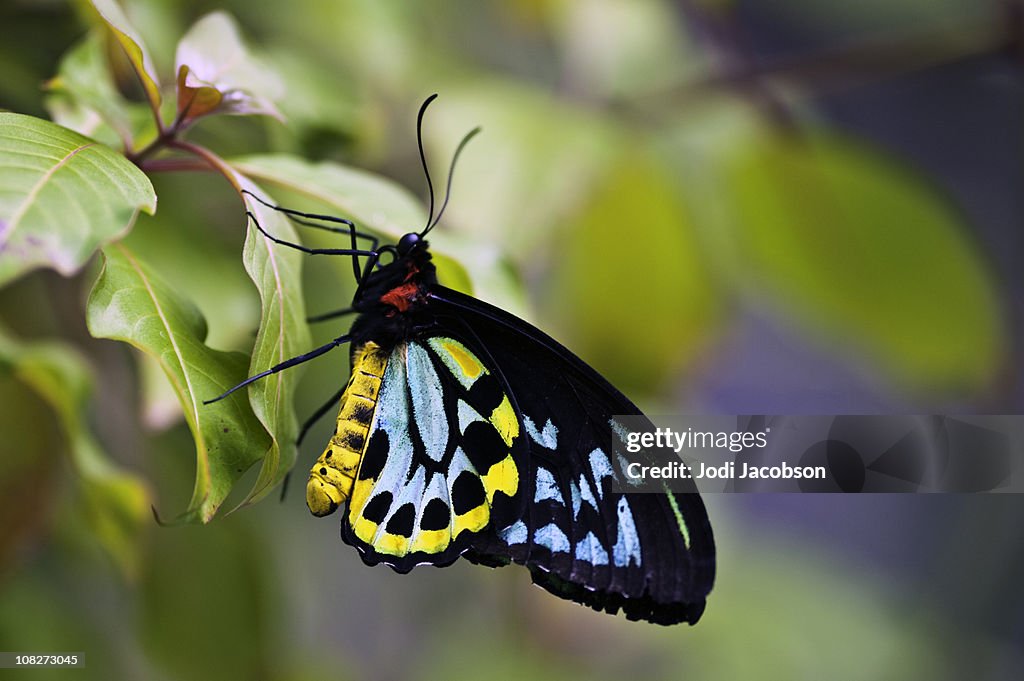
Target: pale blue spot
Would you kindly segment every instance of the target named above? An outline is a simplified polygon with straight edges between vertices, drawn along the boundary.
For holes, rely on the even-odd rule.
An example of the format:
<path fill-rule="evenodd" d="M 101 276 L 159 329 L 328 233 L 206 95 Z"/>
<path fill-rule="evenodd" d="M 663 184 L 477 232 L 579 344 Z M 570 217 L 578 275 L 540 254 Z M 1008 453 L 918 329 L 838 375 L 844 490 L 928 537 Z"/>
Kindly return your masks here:
<path fill-rule="evenodd" d="M 589 562 L 594 565 L 608 565 L 608 555 L 594 534 L 590 531 L 576 547 L 575 558 L 578 560 Z"/>
<path fill-rule="evenodd" d="M 462 447 L 457 447 L 453 455 L 446 474 L 447 482 L 449 489 L 463 471 L 468 471 L 476 475 L 480 475 L 469 460 Z"/>
<path fill-rule="evenodd" d="M 551 499 L 564 506 L 564 501 L 556 481 L 551 472 L 543 468 L 537 468 L 535 496 L 534 502 L 540 502 L 546 499 Z"/>
<path fill-rule="evenodd" d="M 522 544 L 526 543 L 528 535 L 527 528 L 521 519 L 504 530 L 499 531 L 498 535 L 507 545 Z"/>
<path fill-rule="evenodd" d="M 618 521 L 618 538 L 612 550 L 614 563 L 618 567 L 627 567 L 631 562 L 635 562 L 637 566 L 641 566 L 641 554 L 639 542 L 632 514 L 626 498 L 622 496 L 617 505 Z"/>
<path fill-rule="evenodd" d="M 464 434 L 466 430 L 471 423 L 484 420 L 480 414 L 466 402 L 460 399 L 457 404 L 459 423 L 459 431 Z M 438 414 L 443 415 L 443 411 Z"/>
<path fill-rule="evenodd" d="M 553 552 L 569 552 L 570 548 L 569 542 L 566 536 L 558 526 L 552 523 L 535 531 L 534 536 L 534 543 L 547 548 Z"/>
<path fill-rule="evenodd" d="M 448 419 L 437 417 L 444 414 L 444 403 L 441 384 L 427 351 L 417 343 L 409 343 L 406 355 L 409 390 L 412 400 L 414 422 L 419 432 L 427 455 L 432 459 L 439 462 L 444 456 L 448 441 Z"/>
<path fill-rule="evenodd" d="M 615 418 L 609 419 L 609 424 L 612 430 L 619 438 L 623 444 L 628 443 L 629 436 L 631 431 Z"/>
<path fill-rule="evenodd" d="M 586 478 L 584 473 L 580 475 L 580 489 L 582 500 L 585 501 L 593 507 L 596 512 L 598 509 L 597 501 L 594 496 L 589 483 Z"/>
<path fill-rule="evenodd" d="M 407 503 L 412 503 L 416 510 L 416 524 L 413 529 L 418 528 L 418 516 L 422 513 L 426 472 L 424 467 L 421 465 L 416 468 L 413 478 L 401 487 L 390 507 L 388 514 L 378 525 L 372 544 L 376 546 L 386 532 L 386 525 L 396 511 Z"/>
<path fill-rule="evenodd" d="M 392 444 L 397 438 L 406 441 L 411 446 L 408 429 L 409 425 L 408 400 L 406 389 L 407 381 L 404 358 L 404 346 L 398 346 L 389 358 L 378 395 L 371 432 L 380 429 L 386 431 Z"/>
<path fill-rule="evenodd" d="M 418 504 L 418 510 L 415 525 L 415 531 L 410 543 L 413 543 L 419 535 L 421 530 L 420 525 L 423 513 L 427 505 L 434 499 L 440 499 L 451 510 L 451 501 L 445 476 L 438 472 L 434 472 Z M 449 530 L 454 519 L 450 513 Z"/>
<path fill-rule="evenodd" d="M 541 446 L 551 450 L 557 450 L 557 439 L 558 429 L 549 418 L 546 422 L 542 431 L 539 430 L 533 421 L 529 417 L 524 415 L 523 420 L 529 437 Z"/>
<path fill-rule="evenodd" d="M 590 453 L 589 458 L 592 473 L 595 483 L 598 497 L 603 497 L 603 493 L 601 485 L 601 480 L 605 477 L 613 477 L 613 470 L 610 462 L 607 456 L 599 448 L 594 450 Z"/>
<path fill-rule="evenodd" d="M 613 418 L 609 420 L 609 424 L 612 430 L 619 439 L 622 445 L 627 445 L 632 431 L 616 419 Z M 631 462 L 625 458 L 613 442 L 613 451 L 615 452 L 621 471 L 626 471 Z M 644 481 L 640 478 L 633 478 L 626 475 L 626 483 L 632 486 L 639 486 Z"/>
<path fill-rule="evenodd" d="M 616 455 L 619 465 L 621 471 L 628 471 L 630 462 L 620 453 L 616 452 Z M 640 485 L 644 482 L 644 478 L 640 477 L 633 477 L 626 474 L 625 479 L 626 484 L 636 487 Z"/>
<path fill-rule="evenodd" d="M 579 488 L 574 481 L 570 481 L 570 488 L 571 500 L 574 520 L 578 518 L 579 512 L 581 505 L 581 493 Z"/>
<path fill-rule="evenodd" d="M 387 433 L 389 446 L 384 468 L 377 477 L 370 492 L 366 497 L 367 501 L 384 491 L 390 491 L 394 499 L 398 497 L 406 483 L 409 470 L 409 462 L 413 455 L 413 446 L 409 431 L 410 411 L 406 385 L 405 346 L 399 345 L 390 356 L 385 371 L 368 437 L 372 438 L 377 429 Z M 362 513 L 363 508 L 350 508 L 350 518 L 355 518 Z"/>

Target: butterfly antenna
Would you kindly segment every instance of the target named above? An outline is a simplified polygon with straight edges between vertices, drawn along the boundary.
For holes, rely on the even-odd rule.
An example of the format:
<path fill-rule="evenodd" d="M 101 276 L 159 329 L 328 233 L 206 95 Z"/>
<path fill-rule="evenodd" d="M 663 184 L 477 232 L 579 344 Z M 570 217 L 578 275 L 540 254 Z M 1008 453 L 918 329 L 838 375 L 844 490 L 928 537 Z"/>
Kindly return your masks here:
<path fill-rule="evenodd" d="M 439 96 L 435 93 L 428 97 L 423 103 L 420 108 L 417 119 L 417 140 L 419 153 L 428 189 L 430 200 L 430 210 L 424 233 L 429 230 L 433 220 L 435 200 L 433 187 L 425 156 L 422 133 L 422 123 L 425 112 L 429 104 Z"/>
<path fill-rule="evenodd" d="M 421 235 L 424 236 L 439 222 L 449 201 L 450 197 L 454 171 L 457 161 L 463 149 L 474 136 L 481 132 L 482 127 L 476 127 L 463 137 L 454 154 L 450 166 L 448 174 L 445 197 L 443 202 L 437 215 Z"/>

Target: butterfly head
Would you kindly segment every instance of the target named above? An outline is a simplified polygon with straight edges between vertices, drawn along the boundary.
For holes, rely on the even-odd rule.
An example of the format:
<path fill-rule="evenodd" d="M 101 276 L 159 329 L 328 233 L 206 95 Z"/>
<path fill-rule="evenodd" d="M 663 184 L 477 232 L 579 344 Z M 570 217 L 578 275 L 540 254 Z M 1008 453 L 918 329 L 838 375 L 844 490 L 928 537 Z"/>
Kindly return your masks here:
<path fill-rule="evenodd" d="M 409 256 L 415 251 L 424 246 L 426 243 L 422 236 L 416 232 L 410 232 L 401 237 L 396 247 L 396 255 L 401 258 Z"/>
<path fill-rule="evenodd" d="M 372 338 L 384 343 L 409 337 L 423 321 L 430 288 L 438 283 L 426 237 L 441 219 L 450 197 L 453 172 L 457 159 L 468 141 L 481 130 L 477 127 L 463 138 L 453 155 L 444 199 L 436 213 L 434 189 L 424 153 L 422 131 L 423 116 L 429 104 L 437 97 L 436 93 L 423 102 L 417 118 L 417 143 L 430 200 L 428 216 L 422 230 L 405 233 L 397 243 L 385 245 L 377 249 L 375 266 L 366 279 L 361 282 L 352 306 L 358 312 L 377 311 L 377 315 L 358 318 L 352 328 L 353 338 Z"/>

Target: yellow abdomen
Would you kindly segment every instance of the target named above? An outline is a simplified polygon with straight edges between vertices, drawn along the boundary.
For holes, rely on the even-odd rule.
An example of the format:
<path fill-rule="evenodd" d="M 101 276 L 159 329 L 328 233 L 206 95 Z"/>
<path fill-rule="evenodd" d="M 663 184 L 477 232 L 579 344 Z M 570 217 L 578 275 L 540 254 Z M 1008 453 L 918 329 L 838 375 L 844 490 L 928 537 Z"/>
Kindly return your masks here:
<path fill-rule="evenodd" d="M 351 376 L 341 399 L 336 432 L 311 470 L 306 492 L 307 506 L 315 516 L 323 516 L 331 514 L 349 497 L 360 462 L 366 447 L 367 437 L 375 409 L 382 379 L 389 355 L 373 342 L 368 342 L 354 350 Z"/>

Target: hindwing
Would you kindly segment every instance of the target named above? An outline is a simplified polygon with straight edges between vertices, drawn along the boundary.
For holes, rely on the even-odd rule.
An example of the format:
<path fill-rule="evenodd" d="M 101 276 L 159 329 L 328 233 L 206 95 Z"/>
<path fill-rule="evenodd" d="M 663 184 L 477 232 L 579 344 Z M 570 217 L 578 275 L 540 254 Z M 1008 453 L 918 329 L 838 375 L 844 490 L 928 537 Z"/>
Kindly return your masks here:
<path fill-rule="evenodd" d="M 365 563 L 384 562 L 402 573 L 423 562 L 442 566 L 455 560 L 478 534 L 511 524 L 521 511 L 519 452 L 526 444 L 509 397 L 496 376 L 458 339 L 440 335 L 399 343 L 387 357 L 351 492 L 341 537 L 359 549 Z M 353 396 L 342 398 L 342 411 Z"/>

